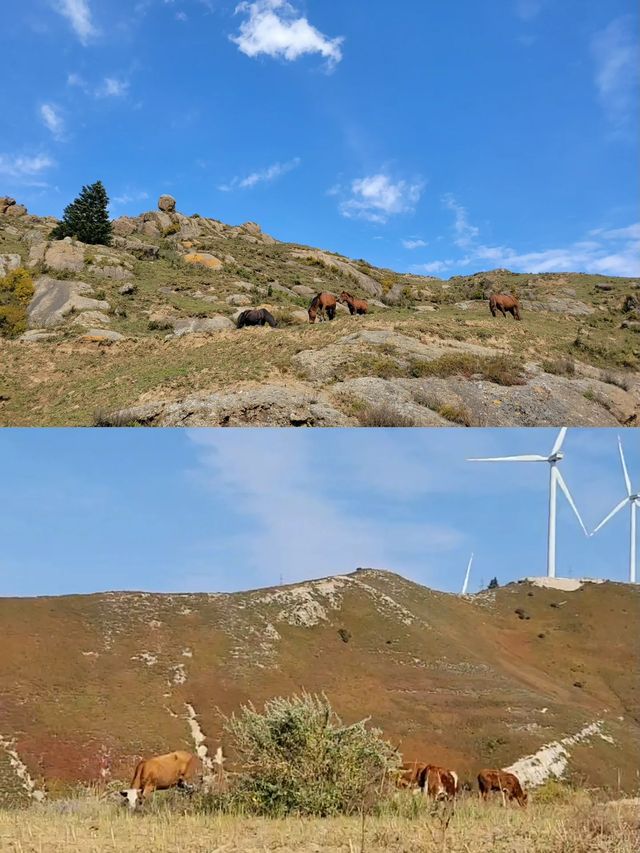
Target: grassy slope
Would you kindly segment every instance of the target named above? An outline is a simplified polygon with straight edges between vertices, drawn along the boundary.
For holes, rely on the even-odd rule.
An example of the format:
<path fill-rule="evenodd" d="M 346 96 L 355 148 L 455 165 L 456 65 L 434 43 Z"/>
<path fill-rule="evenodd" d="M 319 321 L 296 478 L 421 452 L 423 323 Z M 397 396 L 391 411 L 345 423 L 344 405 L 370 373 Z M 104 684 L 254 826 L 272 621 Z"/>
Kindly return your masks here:
<path fill-rule="evenodd" d="M 185 703 L 193 704 L 212 750 L 219 742 L 221 722 L 217 708 L 228 714 L 248 699 L 258 704 L 270 696 L 306 690 L 325 691 L 340 714 L 350 721 L 369 715 L 409 757 L 423 757 L 455 766 L 468 777 L 482 764 L 504 765 L 599 718 L 617 745 L 596 740 L 575 750 L 573 771 L 600 785 L 614 785 L 619 767 L 624 788 L 632 790 L 640 754 L 639 723 L 638 646 L 629 641 L 640 614 L 640 591 L 621 584 L 589 585 L 571 595 L 516 584 L 469 601 L 428 590 L 388 573 L 358 572 L 331 594 L 309 585 L 225 596 L 114 594 L 53 598 L 0 600 L 0 621 L 3 625 L 3 655 L 0 664 L 0 733 L 17 738 L 19 752 L 34 778 L 43 774 L 52 790 L 73 780 L 97 780 L 102 754 L 114 778 L 128 775 L 133 756 L 192 746 L 185 716 Z M 300 623 L 308 616 L 308 595 L 323 608 L 326 617 L 309 626 Z M 145 651 L 158 660 L 151 667 L 137 657 Z M 513 612 L 523 606 L 532 618 L 523 622 Z M 347 644 L 337 634 L 344 627 L 353 635 Z M 274 626 L 281 639 L 273 639 L 268 624 Z M 549 605 L 566 600 L 560 609 Z"/>
<path fill-rule="evenodd" d="M 119 295 L 120 282 L 97 277 L 90 267 L 77 276 L 93 285 L 97 296 L 108 299 L 114 312 L 109 327 L 134 338 L 108 348 L 78 341 L 78 327 L 68 326 L 54 342 L 29 345 L 0 341 L 4 377 L 1 381 L 0 423 L 16 425 L 91 425 L 96 412 L 130 406 L 140 398 L 175 398 L 192 392 L 234 388 L 241 382 L 273 380 L 287 382 L 299 378 L 290 362 L 296 351 L 323 348 L 354 329 L 355 320 L 342 316 L 331 328 L 286 326 L 291 311 L 308 305 L 308 298 L 279 292 L 274 284 L 322 289 L 360 291 L 348 272 L 333 269 L 325 263 L 292 256 L 296 247 L 289 244 L 251 244 L 238 237 L 203 237 L 198 248 L 232 259 L 218 272 L 185 265 L 176 249 L 176 241 L 162 240 L 160 260 L 135 262 L 136 294 L 127 297 Z M 391 329 L 425 340 L 456 340 L 488 346 L 517 360 L 526 359 L 549 365 L 567 358 L 625 372 L 637 369 L 639 353 L 636 331 L 620 329 L 622 299 L 631 289 L 631 280 L 579 275 L 517 275 L 501 271 L 442 282 L 380 270 L 355 261 L 351 269 L 366 273 L 387 291 L 395 285 L 406 288 L 399 307 L 377 309 L 356 328 Z M 159 311 L 178 317 L 232 314 L 236 309 L 225 301 L 230 294 L 245 293 L 237 282 L 250 285 L 253 304 L 269 303 L 284 325 L 276 332 L 258 329 L 164 341 L 166 331 L 149 329 L 149 314 Z M 534 310 L 524 312 L 522 324 L 491 319 L 484 300 L 472 301 L 469 310 L 459 310 L 454 302 L 479 296 L 484 282 L 505 290 L 515 288 L 522 296 L 542 300 L 562 292 L 597 309 L 588 317 Z M 385 374 L 393 358 L 371 359 L 365 350 L 361 359 L 340 376 Z M 0 252 L 19 251 L 26 259 L 29 245 L 0 229 Z M 438 312 L 419 315 L 413 310 L 419 304 L 437 304 Z M 595 285 L 608 281 L 614 288 L 602 293 Z M 393 365 L 392 375 L 402 375 L 407 369 Z"/>

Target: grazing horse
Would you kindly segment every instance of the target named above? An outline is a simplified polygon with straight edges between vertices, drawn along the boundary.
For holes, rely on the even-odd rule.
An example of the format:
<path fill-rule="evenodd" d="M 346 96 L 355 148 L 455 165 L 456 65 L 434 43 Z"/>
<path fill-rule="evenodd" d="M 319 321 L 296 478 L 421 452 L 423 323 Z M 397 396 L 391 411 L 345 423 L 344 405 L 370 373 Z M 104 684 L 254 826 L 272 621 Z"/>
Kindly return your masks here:
<path fill-rule="evenodd" d="M 194 790 L 185 780 L 195 773 L 197 760 L 193 754 L 179 750 L 171 753 L 139 761 L 136 766 L 133 778 L 129 789 L 120 791 L 121 796 L 126 800 L 129 808 L 134 809 L 144 804 L 144 800 L 156 790 L 165 790 L 176 787 L 182 790 Z"/>
<path fill-rule="evenodd" d="M 271 313 L 266 309 L 249 309 L 242 312 L 237 319 L 237 327 L 241 328 L 245 326 L 254 326 L 258 325 L 263 326 L 267 324 L 273 328 L 277 326 L 277 322 Z"/>
<path fill-rule="evenodd" d="M 330 320 L 334 319 L 336 311 L 337 300 L 335 296 L 331 293 L 323 291 L 316 295 L 309 306 L 308 313 L 310 323 L 315 323 L 316 318 L 319 314 L 321 321 L 325 319 L 325 315 Z"/>
<path fill-rule="evenodd" d="M 352 295 L 345 291 L 343 291 L 340 296 L 339 301 L 347 304 L 350 314 L 352 315 L 356 314 L 363 315 L 368 312 L 368 305 L 367 301 L 362 299 L 353 297 Z"/>
<path fill-rule="evenodd" d="M 509 294 L 491 294 L 489 301 L 490 311 L 495 318 L 496 310 L 500 311 L 505 319 L 507 313 L 511 313 L 515 320 L 520 320 L 519 303 L 517 298 Z"/>

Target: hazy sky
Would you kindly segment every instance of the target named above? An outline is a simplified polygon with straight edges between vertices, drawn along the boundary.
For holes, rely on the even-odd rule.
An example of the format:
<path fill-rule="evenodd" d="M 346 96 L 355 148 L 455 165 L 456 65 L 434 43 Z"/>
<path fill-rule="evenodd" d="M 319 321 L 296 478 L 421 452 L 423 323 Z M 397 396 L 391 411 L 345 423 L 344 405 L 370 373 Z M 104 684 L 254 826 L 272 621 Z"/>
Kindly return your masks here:
<path fill-rule="evenodd" d="M 0 595 L 37 595 L 116 589 L 164 591 L 226 591 L 270 585 L 354 570 L 358 566 L 388 568 L 437 589 L 459 591 L 470 552 L 476 552 L 471 591 L 495 576 L 502 582 L 545 572 L 548 470 L 546 463 L 480 465 L 464 461 L 468 456 L 550 452 L 557 431 L 545 429 L 317 430 L 153 430 L 5 429 L 0 431 Z M 615 430 L 568 430 L 561 469 L 590 531 L 625 494 Z M 586 539 L 564 498 L 558 494 L 558 575 L 628 578 L 629 511 L 624 509 L 595 537 Z M 640 487 L 640 441 L 638 430 L 626 430 L 622 435 L 633 486 Z"/>
<path fill-rule="evenodd" d="M 577 270 L 609 274 L 640 274 L 637 196 L 638 70 L 636 0 L 406 0 L 392 4 L 382 0 L 4 0 L 0 16 L 3 85 L 0 92 L 0 192 L 15 195 L 35 213 L 58 215 L 84 184 L 102 178 L 111 197 L 113 216 L 154 208 L 160 192 L 174 193 L 183 212 L 212 216 L 233 223 L 254 219 L 278 238 L 317 245 L 402 270 L 448 275 L 504 266 L 518 271 Z"/>

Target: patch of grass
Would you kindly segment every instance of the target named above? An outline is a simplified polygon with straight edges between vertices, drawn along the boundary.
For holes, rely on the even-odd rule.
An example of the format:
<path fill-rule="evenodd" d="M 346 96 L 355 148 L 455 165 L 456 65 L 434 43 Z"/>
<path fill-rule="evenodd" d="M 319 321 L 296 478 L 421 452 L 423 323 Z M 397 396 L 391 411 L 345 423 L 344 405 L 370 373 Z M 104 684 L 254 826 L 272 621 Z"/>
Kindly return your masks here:
<path fill-rule="evenodd" d="M 508 386 L 524 384 L 522 361 L 512 356 L 479 356 L 467 353 L 462 353 L 443 356 L 435 360 L 427 361 L 416 359 L 409 364 L 409 375 L 417 377 L 424 377 L 433 376 L 443 378 L 456 375 L 468 378 L 475 376 L 501 385 Z"/>
<path fill-rule="evenodd" d="M 470 412 L 463 404 L 443 403 L 436 410 L 440 416 L 454 423 L 469 427 L 473 425 L 473 420 Z"/>
<path fill-rule="evenodd" d="M 381 428 L 388 427 L 406 428 L 415 426 L 415 421 L 411 418 L 402 414 L 392 406 L 385 403 L 381 403 L 376 405 L 368 405 L 356 412 L 356 416 L 359 422 L 362 427 Z"/>
<path fill-rule="evenodd" d="M 541 366 L 544 371 L 551 374 L 567 377 L 571 377 L 575 376 L 575 363 L 573 359 L 568 356 L 563 356 L 559 355 L 554 357 L 546 359 L 542 362 Z"/>

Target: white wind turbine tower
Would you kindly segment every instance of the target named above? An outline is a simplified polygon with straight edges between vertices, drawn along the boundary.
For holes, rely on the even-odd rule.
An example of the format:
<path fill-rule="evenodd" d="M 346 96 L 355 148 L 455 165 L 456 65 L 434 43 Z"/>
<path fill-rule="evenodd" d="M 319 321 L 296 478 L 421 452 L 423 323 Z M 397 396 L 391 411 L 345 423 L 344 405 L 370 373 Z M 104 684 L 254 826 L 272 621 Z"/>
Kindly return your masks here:
<path fill-rule="evenodd" d="M 620 510 L 628 503 L 630 507 L 630 548 L 629 583 L 636 583 L 636 509 L 640 502 L 640 493 L 634 493 L 632 489 L 630 478 L 627 469 L 620 437 L 618 437 L 618 441 L 619 451 L 627 493 L 623 499 L 606 517 L 595 529 L 593 535 L 601 528 Z"/>
<path fill-rule="evenodd" d="M 477 458 L 466 460 L 478 462 L 547 462 L 550 466 L 549 497 L 548 539 L 547 577 L 556 577 L 556 518 L 557 486 L 559 485 L 576 516 L 586 536 L 589 535 L 567 486 L 557 466 L 564 456 L 561 449 L 568 428 L 562 427 L 548 456 L 536 455 L 520 455 L 507 457 Z"/>
<path fill-rule="evenodd" d="M 465 595 L 467 592 L 470 575 L 471 568 L 473 560 L 474 555 L 471 553 L 466 572 L 462 588 L 461 595 Z"/>

